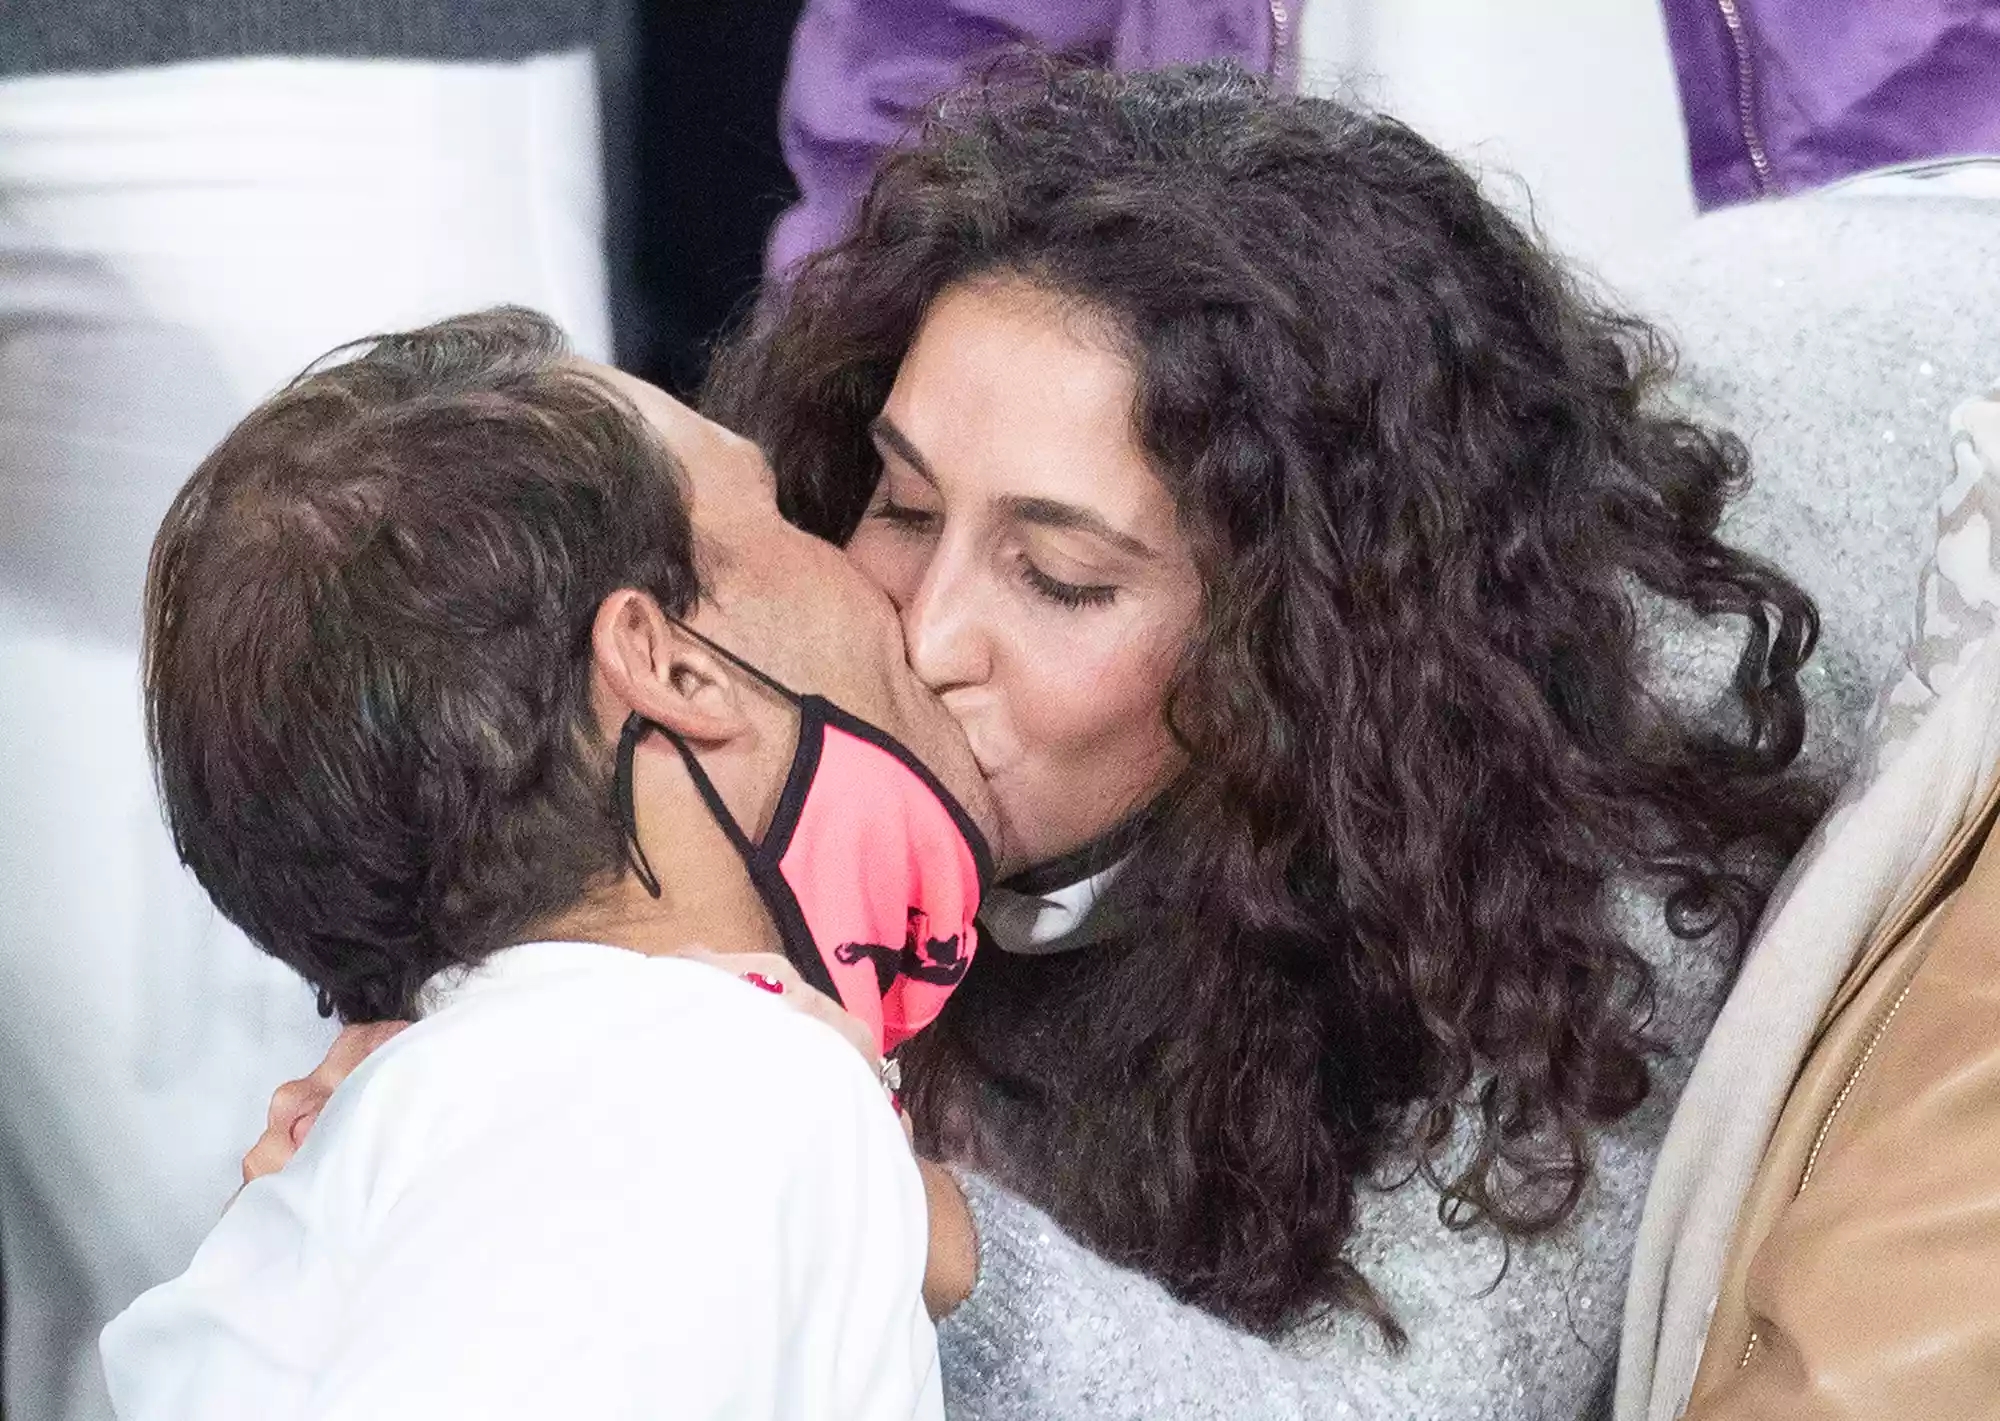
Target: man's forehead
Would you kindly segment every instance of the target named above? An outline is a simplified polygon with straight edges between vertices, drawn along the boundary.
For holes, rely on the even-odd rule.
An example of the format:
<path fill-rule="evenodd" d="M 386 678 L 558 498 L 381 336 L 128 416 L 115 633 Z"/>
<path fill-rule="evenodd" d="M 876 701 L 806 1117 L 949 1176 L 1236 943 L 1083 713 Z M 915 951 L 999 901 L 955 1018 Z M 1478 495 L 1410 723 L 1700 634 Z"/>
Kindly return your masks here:
<path fill-rule="evenodd" d="M 709 429 L 719 429 L 686 405 L 658 387 L 614 367 L 580 359 L 574 362 L 577 368 L 616 391 L 632 404 L 671 444 L 690 438 L 699 438 Z"/>
<path fill-rule="evenodd" d="M 580 368 L 624 397 L 655 431 L 679 464 L 696 506 L 696 517 L 712 512 L 740 516 L 748 509 L 776 518 L 775 485 L 769 466 L 753 444 L 707 418 L 660 388 L 612 367 L 579 361 Z"/>
<path fill-rule="evenodd" d="M 748 596 L 794 606 L 806 599 L 826 610 L 885 599 L 832 547 L 787 524 L 778 512 L 770 467 L 753 444 L 703 416 L 659 388 L 613 368 L 583 363 L 583 368 L 625 397 L 657 432 L 681 468 L 688 489 L 697 531 L 712 571 L 724 571 L 738 600 Z"/>

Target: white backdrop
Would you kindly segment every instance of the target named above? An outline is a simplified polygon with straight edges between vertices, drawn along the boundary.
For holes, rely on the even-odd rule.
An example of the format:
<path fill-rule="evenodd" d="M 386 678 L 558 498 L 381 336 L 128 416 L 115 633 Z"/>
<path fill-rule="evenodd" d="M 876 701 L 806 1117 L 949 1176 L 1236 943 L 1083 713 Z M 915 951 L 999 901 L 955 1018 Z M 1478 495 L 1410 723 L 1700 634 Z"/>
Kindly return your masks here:
<path fill-rule="evenodd" d="M 1301 83 L 1314 92 L 1336 91 L 1394 114 L 1482 172 L 1494 195 L 1518 211 L 1531 190 L 1535 218 L 1559 247 L 1588 265 L 1688 221 L 1695 215 L 1677 94 L 1659 0 L 1306 0 L 1297 36 Z"/>

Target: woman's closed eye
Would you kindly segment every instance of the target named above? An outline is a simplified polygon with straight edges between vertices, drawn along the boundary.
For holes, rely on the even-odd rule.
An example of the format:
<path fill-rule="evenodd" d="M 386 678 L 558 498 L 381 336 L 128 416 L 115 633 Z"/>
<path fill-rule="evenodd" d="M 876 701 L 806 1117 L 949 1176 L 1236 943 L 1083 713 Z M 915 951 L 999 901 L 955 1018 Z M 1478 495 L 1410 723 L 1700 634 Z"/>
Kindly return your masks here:
<path fill-rule="evenodd" d="M 1115 599 L 1119 590 L 1115 585 L 1078 583 L 1057 579 L 1044 572 L 1024 556 L 1019 563 L 1021 576 L 1025 584 L 1042 598 L 1070 610 L 1110 605 Z"/>
<path fill-rule="evenodd" d="M 1020 580 L 1035 596 L 1068 610 L 1107 606 L 1115 600 L 1119 590 L 1115 584 L 1073 581 L 1051 575 L 1038 566 L 1025 552 L 1016 552 L 1014 559 Z M 930 539 L 938 535 L 943 520 L 940 512 L 913 504 L 899 502 L 885 491 L 877 494 L 866 515 L 868 520 L 881 524 L 899 536 Z"/>
<path fill-rule="evenodd" d="M 868 516 L 902 532 L 925 533 L 935 531 L 939 518 L 936 512 L 911 505 L 901 504 L 883 494 L 870 508 Z"/>

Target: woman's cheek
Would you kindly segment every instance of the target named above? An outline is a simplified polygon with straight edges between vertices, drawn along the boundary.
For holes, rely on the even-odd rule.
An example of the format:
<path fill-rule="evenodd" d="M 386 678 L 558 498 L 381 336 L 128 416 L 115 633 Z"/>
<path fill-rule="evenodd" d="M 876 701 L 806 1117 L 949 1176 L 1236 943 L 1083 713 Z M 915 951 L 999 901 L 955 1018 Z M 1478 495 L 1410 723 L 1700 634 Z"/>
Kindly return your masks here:
<path fill-rule="evenodd" d="M 1119 824 L 1166 786 L 1181 759 L 1163 720 L 1167 675 L 1144 641 L 1125 641 L 1097 656 L 1080 656 L 1074 637 L 1065 648 L 1051 647 L 1048 656 L 1023 659 L 1022 674 L 1006 698 L 1023 753 L 1012 784 L 995 783 L 1003 812 L 1025 838 L 1040 840 L 1038 857 L 1055 857 L 1081 846 Z"/>

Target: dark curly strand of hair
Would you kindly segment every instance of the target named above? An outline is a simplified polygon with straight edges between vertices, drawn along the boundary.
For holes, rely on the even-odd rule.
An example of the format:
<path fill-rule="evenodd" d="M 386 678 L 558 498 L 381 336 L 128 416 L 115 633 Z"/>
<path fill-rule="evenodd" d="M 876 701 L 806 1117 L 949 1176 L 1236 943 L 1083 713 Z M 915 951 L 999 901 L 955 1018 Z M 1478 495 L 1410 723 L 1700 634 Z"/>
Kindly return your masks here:
<path fill-rule="evenodd" d="M 1739 942 L 1760 909 L 1772 866 L 1795 849 L 1822 806 L 1817 788 L 1787 774 L 1804 734 L 1798 673 L 1816 638 L 1816 609 L 1780 572 L 1717 541 L 1720 512 L 1747 475 L 1742 445 L 1658 409 L 1668 353 L 1647 326 L 1596 303 L 1452 161 L 1404 126 L 1324 100 L 1285 96 L 1226 66 L 1117 77 L 1031 61 L 952 97 L 876 181 L 851 239 L 807 262 L 718 362 L 709 405 L 769 449 L 790 517 L 835 540 L 853 531 L 881 471 L 867 434 L 931 301 L 954 283 L 1022 279 L 1079 304 L 1119 335 L 1138 373 L 1137 430 L 1199 553 L 1207 611 L 1167 701 L 1189 763 L 1119 881 L 1127 925 L 1117 945 L 1053 959 L 986 958 L 918 1053 L 916 1106 L 933 1139 L 973 1113 L 1013 1182 L 1096 1248 L 1239 1324 L 1267 1332 L 1327 1304 L 1396 1324 L 1345 1253 L 1358 1181 L 1399 1161 L 1439 1181 L 1447 1221 L 1526 1235 L 1566 1216 L 1588 1175 L 1592 1130 L 1631 1111 L 1648 1092 L 1650 972 L 1607 923 L 1607 883 L 1627 872 L 1661 883 L 1673 932 Z M 1733 729 L 1694 724 L 1647 694 L 1632 601 L 1639 589 L 1744 626 Z M 1470 1160 L 1451 1149 L 1454 1126 L 1470 1129 Z"/>

